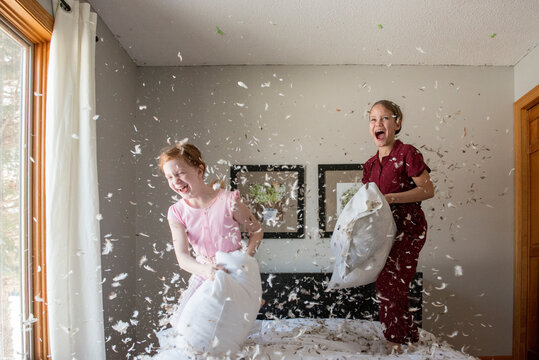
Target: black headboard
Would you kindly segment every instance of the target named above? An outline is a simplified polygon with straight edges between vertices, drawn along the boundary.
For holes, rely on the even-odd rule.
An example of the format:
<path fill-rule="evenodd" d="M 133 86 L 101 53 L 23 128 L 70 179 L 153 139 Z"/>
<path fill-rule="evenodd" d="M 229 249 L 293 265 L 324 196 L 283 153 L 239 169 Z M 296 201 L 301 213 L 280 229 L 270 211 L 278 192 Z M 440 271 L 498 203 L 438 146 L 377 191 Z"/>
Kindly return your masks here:
<path fill-rule="evenodd" d="M 260 310 L 257 319 L 308 318 L 343 318 L 373 320 L 378 320 L 378 305 L 376 301 L 375 283 L 359 287 L 326 291 L 327 285 L 331 277 L 331 273 L 277 273 L 271 274 L 261 273 L 264 304 Z M 411 309 L 413 309 L 415 321 L 420 325 L 422 320 L 422 273 L 418 272 L 411 284 L 409 296 Z M 267 280 L 271 275 L 271 281 Z"/>

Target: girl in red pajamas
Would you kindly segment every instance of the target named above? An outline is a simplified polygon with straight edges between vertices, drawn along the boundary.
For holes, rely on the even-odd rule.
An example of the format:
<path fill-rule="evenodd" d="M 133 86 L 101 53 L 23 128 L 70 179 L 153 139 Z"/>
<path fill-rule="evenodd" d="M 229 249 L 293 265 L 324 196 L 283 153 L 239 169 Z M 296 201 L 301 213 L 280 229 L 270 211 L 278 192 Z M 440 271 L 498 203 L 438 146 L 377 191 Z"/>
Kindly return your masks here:
<path fill-rule="evenodd" d="M 426 165 L 420 152 L 414 147 L 395 139 L 402 127 L 402 113 L 398 105 L 390 101 L 382 100 L 375 103 L 370 110 L 370 133 L 378 149 L 377 153 L 364 164 L 362 183 L 375 182 L 390 205 L 397 228 L 396 238 L 385 265 L 376 282 L 377 295 L 379 302 L 379 319 L 385 326 L 384 336 L 389 342 L 388 353 L 394 350 L 401 352 L 400 345 L 417 342 L 419 338 L 418 328 L 409 309 L 408 293 L 410 284 L 415 274 L 420 250 L 426 241 L 427 225 L 424 213 L 421 208 L 421 202 L 434 196 L 434 188 L 429 176 L 430 168 Z"/>

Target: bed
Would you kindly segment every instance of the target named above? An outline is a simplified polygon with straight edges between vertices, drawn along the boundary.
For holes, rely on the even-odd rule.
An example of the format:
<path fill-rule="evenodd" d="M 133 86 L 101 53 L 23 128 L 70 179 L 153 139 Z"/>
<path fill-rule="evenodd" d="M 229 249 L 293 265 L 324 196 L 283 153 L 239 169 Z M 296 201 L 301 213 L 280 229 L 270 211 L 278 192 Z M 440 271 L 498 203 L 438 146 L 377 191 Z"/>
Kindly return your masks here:
<path fill-rule="evenodd" d="M 277 273 L 275 274 L 262 274 L 263 288 L 265 303 L 261 309 L 250 335 L 244 346 L 241 356 L 246 359 L 310 359 L 314 360 L 331 359 L 454 359 L 476 359 L 473 357 L 453 349 L 449 345 L 439 342 L 434 335 L 421 329 L 420 342 L 411 347 L 404 346 L 402 355 L 387 355 L 386 344 L 382 331 L 382 326 L 378 321 L 378 309 L 374 284 L 355 288 L 330 291 L 325 290 L 331 277 L 331 273 Z M 416 320 L 421 326 L 422 316 L 422 273 L 417 273 L 410 287 L 409 299 Z"/>
<path fill-rule="evenodd" d="M 374 284 L 355 288 L 326 291 L 327 285 L 331 277 L 331 273 L 276 273 L 274 274 L 261 274 L 264 303 L 246 341 L 238 354 L 231 355 L 228 359 L 260 360 L 293 359 L 318 360 L 373 359 L 427 359 L 431 360 L 444 359 L 476 359 L 473 357 L 451 348 L 448 344 L 441 342 L 431 333 L 421 330 L 420 341 L 412 346 L 403 346 L 403 353 L 387 355 L 387 344 L 382 333 L 383 327 L 378 321 L 378 309 Z M 422 273 L 417 273 L 410 287 L 409 299 L 416 320 L 421 325 L 422 315 Z M 206 356 L 182 354 L 181 359 L 202 359 Z M 162 356 L 154 359 L 174 359 L 178 358 Z"/>
<path fill-rule="evenodd" d="M 264 303 L 257 318 L 259 320 L 269 320 L 291 318 L 338 318 L 372 320 L 378 321 L 378 305 L 376 299 L 375 283 L 364 286 L 330 291 L 326 291 L 332 273 L 281 273 L 269 274 L 261 273 Z M 422 320 L 422 273 L 417 273 L 411 284 L 409 296 L 410 306 L 419 325 Z"/>

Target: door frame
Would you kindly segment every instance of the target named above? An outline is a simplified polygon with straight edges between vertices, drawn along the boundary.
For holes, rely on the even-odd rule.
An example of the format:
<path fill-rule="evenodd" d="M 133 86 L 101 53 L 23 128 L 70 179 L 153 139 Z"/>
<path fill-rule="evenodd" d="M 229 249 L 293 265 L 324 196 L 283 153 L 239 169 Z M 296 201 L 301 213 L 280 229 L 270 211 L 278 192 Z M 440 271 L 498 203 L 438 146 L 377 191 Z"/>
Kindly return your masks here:
<path fill-rule="evenodd" d="M 526 322 L 528 291 L 529 267 L 529 228 L 530 224 L 529 213 L 529 200 L 530 190 L 529 177 L 530 173 L 529 166 L 529 125 L 527 111 L 539 102 L 539 85 L 538 85 L 514 103 L 514 175 L 514 292 L 513 321 L 513 360 L 526 359 L 526 345 L 527 337 Z"/>

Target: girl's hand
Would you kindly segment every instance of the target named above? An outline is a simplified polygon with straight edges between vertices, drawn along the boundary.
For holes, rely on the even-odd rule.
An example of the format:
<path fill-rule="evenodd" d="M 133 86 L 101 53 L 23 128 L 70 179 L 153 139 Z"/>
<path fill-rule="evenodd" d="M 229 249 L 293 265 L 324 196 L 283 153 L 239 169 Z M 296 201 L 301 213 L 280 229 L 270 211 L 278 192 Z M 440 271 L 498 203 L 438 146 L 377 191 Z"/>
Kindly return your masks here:
<path fill-rule="evenodd" d="M 223 265 L 219 264 L 207 264 L 205 275 L 205 277 L 211 280 L 214 280 L 217 271 L 221 270 L 227 273 L 229 273 L 229 272 Z"/>
<path fill-rule="evenodd" d="M 263 233 L 262 229 L 255 216 L 251 212 L 247 206 L 238 198 L 234 204 L 233 211 L 233 219 L 246 229 L 249 234 L 249 240 L 247 250 L 246 249 L 247 254 L 253 257 L 255 254 L 263 238 Z"/>
<path fill-rule="evenodd" d="M 424 170 L 420 176 L 416 177 L 411 177 L 416 185 L 413 189 L 402 192 L 385 194 L 384 196 L 389 204 L 398 204 L 407 203 L 418 202 L 432 198 L 434 195 L 434 186 L 430 178 L 430 176 L 427 170 Z"/>

